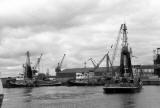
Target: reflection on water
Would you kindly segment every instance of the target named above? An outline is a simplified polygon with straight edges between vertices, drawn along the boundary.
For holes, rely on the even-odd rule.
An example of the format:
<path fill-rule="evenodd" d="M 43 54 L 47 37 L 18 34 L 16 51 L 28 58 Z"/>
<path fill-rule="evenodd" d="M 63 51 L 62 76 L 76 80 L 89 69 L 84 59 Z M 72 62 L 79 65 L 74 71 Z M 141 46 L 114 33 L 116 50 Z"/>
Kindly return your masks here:
<path fill-rule="evenodd" d="M 23 89 L 23 95 L 26 96 L 31 96 L 32 94 L 32 89 L 34 88 L 27 88 Z"/>
<path fill-rule="evenodd" d="M 22 97 L 23 95 L 25 97 L 24 101 L 26 104 L 26 101 L 29 105 L 31 101 L 32 103 L 32 88 L 25 88 L 23 91 Z"/>
<path fill-rule="evenodd" d="M 144 86 L 142 91 L 138 93 L 126 94 L 104 94 L 103 91 L 102 87 L 66 87 L 62 86 L 60 87 L 52 87 L 22 88 L 4 89 L 5 95 L 4 99 L 3 106 L 2 108 L 159 108 L 160 104 L 160 86 Z"/>
<path fill-rule="evenodd" d="M 120 101 L 122 101 L 122 103 L 121 106 L 122 104 L 121 108 L 135 108 L 136 106 L 135 99 L 136 101 L 135 96 L 134 94 L 125 94 L 120 96 Z"/>

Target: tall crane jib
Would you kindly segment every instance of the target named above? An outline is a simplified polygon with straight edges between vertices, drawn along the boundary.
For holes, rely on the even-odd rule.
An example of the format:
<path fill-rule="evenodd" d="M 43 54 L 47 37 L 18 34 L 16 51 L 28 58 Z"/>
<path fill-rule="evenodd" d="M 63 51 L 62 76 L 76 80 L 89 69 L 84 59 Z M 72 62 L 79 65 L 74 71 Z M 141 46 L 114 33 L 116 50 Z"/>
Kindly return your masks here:
<path fill-rule="evenodd" d="M 97 69 L 98 69 L 100 65 L 106 57 L 107 54 L 106 54 L 101 58 L 103 59 L 99 59 L 101 60 L 97 63 L 95 63 L 95 62 L 91 57 L 88 61 L 90 60 L 92 63 L 94 67 L 93 69 L 89 70 L 89 71 L 93 72 Z"/>
<path fill-rule="evenodd" d="M 122 35 L 123 33 L 122 46 L 121 54 L 120 63 L 120 74 L 123 78 L 124 74 L 124 73 L 128 73 L 129 75 L 129 76 L 133 77 L 132 66 L 131 61 L 130 50 L 129 52 L 128 47 L 127 32 L 127 28 L 125 24 L 123 24 L 122 27 Z"/>
<path fill-rule="evenodd" d="M 106 56 L 106 54 L 105 54 L 102 59 L 101 59 L 97 65 L 97 69 L 98 68 L 105 58 Z"/>
<path fill-rule="evenodd" d="M 26 60 L 25 71 L 25 78 L 27 78 L 32 79 L 33 77 L 33 75 L 30 62 L 30 55 L 29 51 L 27 51 L 26 56 L 27 56 Z"/>
<path fill-rule="evenodd" d="M 40 71 L 40 62 L 43 54 L 41 53 L 40 57 L 36 59 L 38 60 L 37 61 L 34 67 L 33 68 L 33 74 L 35 74 Z"/>
<path fill-rule="evenodd" d="M 91 57 L 88 61 L 90 60 L 92 63 L 94 67 L 94 69 L 97 65 L 93 59 Z"/>
<path fill-rule="evenodd" d="M 60 69 L 62 66 L 62 64 L 66 55 L 65 53 L 64 55 L 59 65 L 60 65 Z"/>
<path fill-rule="evenodd" d="M 106 55 L 106 66 L 107 68 L 112 67 L 112 63 L 109 56 L 109 51 Z M 110 66 L 109 67 L 109 65 L 110 65 Z M 109 72 L 109 69 L 108 70 Z"/>
<path fill-rule="evenodd" d="M 111 61 L 112 66 L 114 63 L 115 58 L 117 53 L 118 47 L 120 40 L 120 38 L 122 31 L 123 24 L 122 23 L 119 31 L 118 34 L 116 41 L 114 45 L 112 58 Z"/>
<path fill-rule="evenodd" d="M 60 72 L 61 70 L 62 65 L 65 57 L 66 55 L 65 53 L 60 63 L 58 63 L 58 65 L 55 69 L 56 72 Z"/>
<path fill-rule="evenodd" d="M 102 58 L 101 60 L 100 58 L 100 60 L 94 68 L 94 70 L 92 71 L 94 71 L 98 68 L 99 68 L 100 65 L 106 57 L 106 53 Z"/>

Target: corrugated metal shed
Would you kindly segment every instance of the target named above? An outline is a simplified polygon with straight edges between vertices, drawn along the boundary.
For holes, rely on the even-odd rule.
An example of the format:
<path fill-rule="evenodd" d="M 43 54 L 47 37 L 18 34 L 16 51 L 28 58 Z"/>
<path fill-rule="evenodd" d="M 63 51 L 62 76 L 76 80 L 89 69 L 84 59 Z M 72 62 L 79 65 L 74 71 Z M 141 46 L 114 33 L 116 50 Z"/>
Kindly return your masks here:
<path fill-rule="evenodd" d="M 90 67 L 88 68 L 75 68 L 65 69 L 60 72 L 56 73 L 56 76 L 59 80 L 64 82 L 70 79 L 72 79 L 76 78 L 76 73 L 82 73 L 82 74 L 86 72 L 93 72 L 93 69 L 95 69 Z M 105 67 L 99 67 L 99 68 L 95 70 L 95 73 L 94 71 L 95 76 L 102 77 L 106 71 L 107 68 Z M 133 68 L 140 68 L 146 70 L 154 69 L 154 65 L 140 65 L 142 66 L 138 65 L 134 65 Z M 114 66 L 113 69 L 114 72 L 119 71 L 119 66 Z"/>
<path fill-rule="evenodd" d="M 93 70 L 94 69 L 90 67 L 88 68 L 75 68 L 65 69 L 60 72 L 61 73 L 77 73 L 88 72 Z M 142 70 L 143 69 L 154 69 L 154 65 L 141 65 Z M 94 71 L 96 72 L 105 72 L 106 71 L 106 67 L 99 67 L 99 68 Z M 119 67 L 120 66 L 113 66 L 113 70 L 116 71 L 118 71 Z M 139 65 L 135 65 L 132 67 L 137 68 L 139 68 L 141 66 Z"/>
<path fill-rule="evenodd" d="M 78 73 L 89 72 L 93 71 L 93 68 L 72 68 L 68 69 L 65 69 L 60 72 L 61 73 Z M 106 67 L 99 67 L 99 68 L 94 71 L 96 72 L 105 72 L 106 71 Z M 115 65 L 114 70 L 118 68 L 118 66 L 116 66 Z"/>

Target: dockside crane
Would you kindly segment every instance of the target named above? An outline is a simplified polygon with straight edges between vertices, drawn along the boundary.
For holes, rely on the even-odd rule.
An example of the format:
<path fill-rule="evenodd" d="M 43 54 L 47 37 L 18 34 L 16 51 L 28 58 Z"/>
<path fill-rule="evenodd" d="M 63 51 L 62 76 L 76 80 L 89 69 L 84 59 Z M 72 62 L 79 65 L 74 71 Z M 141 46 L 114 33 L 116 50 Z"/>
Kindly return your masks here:
<path fill-rule="evenodd" d="M 110 72 L 110 68 L 111 66 L 111 71 L 113 71 L 113 69 L 111 61 L 109 55 L 109 50 L 108 53 L 106 55 L 106 75 L 105 76 L 108 77 L 107 74 L 111 73 Z"/>
<path fill-rule="evenodd" d="M 100 65 L 106 57 L 106 53 L 101 60 L 99 62 L 95 68 L 95 69 L 99 68 Z"/>
<path fill-rule="evenodd" d="M 106 53 L 101 60 L 94 66 L 93 70 L 89 70 L 93 72 L 95 71 L 95 70 L 99 68 L 100 65 L 106 57 Z"/>
<path fill-rule="evenodd" d="M 97 65 L 93 59 L 94 58 L 91 58 L 87 61 L 91 61 L 94 67 L 94 69 Z"/>
<path fill-rule="evenodd" d="M 26 64 L 24 66 L 25 71 L 24 76 L 26 78 L 32 79 L 33 77 L 33 73 L 31 67 L 30 58 L 30 54 L 28 50 L 26 53 L 27 58 L 26 56 Z"/>
<path fill-rule="evenodd" d="M 66 55 L 65 53 L 60 63 L 58 63 L 57 67 L 55 69 L 56 72 L 60 72 L 61 70 L 62 65 L 65 57 Z"/>
<path fill-rule="evenodd" d="M 43 54 L 41 53 L 40 57 L 36 59 L 38 60 L 37 61 L 34 67 L 33 68 L 33 72 L 34 74 L 38 72 L 39 70 L 40 72 L 40 62 Z"/>
<path fill-rule="evenodd" d="M 128 41 L 127 32 L 127 28 L 126 24 L 122 24 L 122 36 L 123 34 L 122 45 L 121 55 L 120 62 L 120 76 L 123 77 L 125 73 L 128 73 L 130 77 L 134 78 L 133 77 L 133 72 L 132 68 L 131 57 L 130 53 L 131 53 L 128 48 Z"/>
<path fill-rule="evenodd" d="M 109 51 L 106 55 L 106 66 L 109 67 L 109 64 L 112 68 L 112 62 L 109 56 Z"/>
<path fill-rule="evenodd" d="M 101 60 L 100 58 L 100 61 L 96 64 L 91 57 L 89 60 L 93 62 L 92 63 L 94 67 L 94 68 L 89 71 L 94 72 L 95 72 L 96 68 L 97 70 L 101 64 L 104 60 L 106 57 L 106 64 L 107 72 L 109 72 L 109 64 L 112 68 L 112 64 L 109 56 L 109 52 L 103 56 Z"/>
<path fill-rule="evenodd" d="M 37 59 L 37 62 L 34 67 L 35 69 L 39 67 L 40 62 L 43 54 L 41 53 L 40 57 Z"/>

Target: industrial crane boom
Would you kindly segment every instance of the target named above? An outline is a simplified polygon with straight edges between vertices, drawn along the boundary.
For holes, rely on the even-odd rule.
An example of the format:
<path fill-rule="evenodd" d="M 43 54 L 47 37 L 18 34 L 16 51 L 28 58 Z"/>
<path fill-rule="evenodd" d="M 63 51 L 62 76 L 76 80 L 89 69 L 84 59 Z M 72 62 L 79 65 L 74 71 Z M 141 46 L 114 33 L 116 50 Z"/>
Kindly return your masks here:
<path fill-rule="evenodd" d="M 113 65 L 117 52 L 117 50 L 119 43 L 122 29 L 123 25 L 121 25 L 117 38 L 116 43 L 115 43 L 112 57 L 111 64 Z"/>
<path fill-rule="evenodd" d="M 111 68 L 112 67 L 112 63 L 109 56 L 109 53 L 107 53 L 106 56 L 107 60 L 110 64 Z"/>
<path fill-rule="evenodd" d="M 41 53 L 40 57 L 37 59 L 37 63 L 35 64 L 34 69 L 36 69 L 39 65 L 43 54 Z"/>
<path fill-rule="evenodd" d="M 30 66 L 31 65 L 30 60 L 30 54 L 28 50 L 26 53 L 27 58 L 26 59 L 26 65 Z"/>
<path fill-rule="evenodd" d="M 99 62 L 95 68 L 95 69 L 99 68 L 100 65 L 105 58 L 106 57 L 106 53 L 101 60 Z"/>
<path fill-rule="evenodd" d="M 66 54 L 65 53 L 59 65 L 61 69 L 64 59 Z"/>
<path fill-rule="evenodd" d="M 24 67 L 25 71 L 24 72 L 24 77 L 27 78 L 32 79 L 33 77 L 33 73 L 31 67 L 30 58 L 30 54 L 28 50 L 26 54 L 27 56 L 26 61 L 26 65 Z"/>
<path fill-rule="evenodd" d="M 55 69 L 56 72 L 60 72 L 61 70 L 62 65 L 66 54 L 65 53 L 60 63 L 58 63 L 58 65 Z"/>
<path fill-rule="evenodd" d="M 96 65 L 97 66 L 95 62 L 94 62 L 92 58 L 91 57 L 88 61 L 90 60 L 92 63 L 95 69 Z"/>

